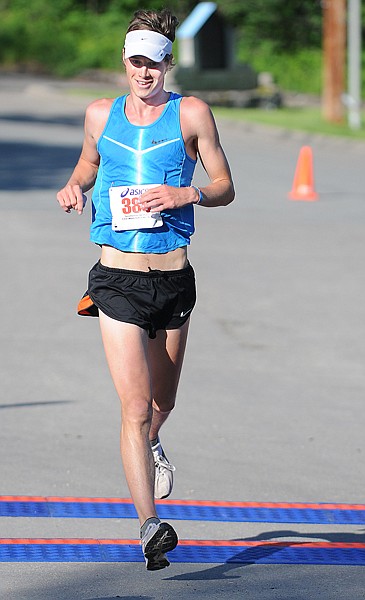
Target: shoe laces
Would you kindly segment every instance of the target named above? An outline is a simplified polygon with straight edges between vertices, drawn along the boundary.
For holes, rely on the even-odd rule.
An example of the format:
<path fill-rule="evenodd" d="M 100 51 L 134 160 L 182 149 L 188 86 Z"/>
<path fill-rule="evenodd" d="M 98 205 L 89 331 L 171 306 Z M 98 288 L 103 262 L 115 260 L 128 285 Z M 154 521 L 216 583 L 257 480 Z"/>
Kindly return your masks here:
<path fill-rule="evenodd" d="M 165 456 L 161 455 L 156 455 L 155 457 L 154 455 L 155 466 L 160 469 L 166 469 L 171 471 L 175 471 L 176 470 L 175 466 L 170 463 L 169 462 Z"/>

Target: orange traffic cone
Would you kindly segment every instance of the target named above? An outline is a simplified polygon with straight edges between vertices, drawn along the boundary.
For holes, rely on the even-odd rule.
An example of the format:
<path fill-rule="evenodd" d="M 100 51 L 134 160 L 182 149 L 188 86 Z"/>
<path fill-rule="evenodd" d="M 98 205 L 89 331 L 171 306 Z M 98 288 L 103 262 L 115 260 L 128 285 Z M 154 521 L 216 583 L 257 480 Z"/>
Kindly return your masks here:
<path fill-rule="evenodd" d="M 303 146 L 300 151 L 295 173 L 292 189 L 288 195 L 289 199 L 293 200 L 314 201 L 318 199 L 318 195 L 314 189 L 313 165 L 312 152 L 311 147 L 307 146 Z"/>

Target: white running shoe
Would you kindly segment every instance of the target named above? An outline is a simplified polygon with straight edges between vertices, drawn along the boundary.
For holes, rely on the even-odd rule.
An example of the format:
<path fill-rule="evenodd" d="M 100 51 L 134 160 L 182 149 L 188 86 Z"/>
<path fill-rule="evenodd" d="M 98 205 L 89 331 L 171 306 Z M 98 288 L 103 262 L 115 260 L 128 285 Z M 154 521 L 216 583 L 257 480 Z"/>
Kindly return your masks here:
<path fill-rule="evenodd" d="M 142 550 L 145 558 L 147 570 L 151 570 L 152 571 L 162 569 L 169 566 L 169 562 L 165 555 L 165 553 L 174 549 L 177 545 L 178 541 L 178 537 L 174 529 L 169 523 L 163 522 L 149 524 L 144 535 L 141 539 Z"/>
<path fill-rule="evenodd" d="M 156 445 L 152 446 L 152 450 L 154 458 L 155 468 L 155 481 L 154 494 L 156 499 L 160 499 L 167 498 L 171 494 L 173 486 L 173 473 L 176 469 L 168 460 L 164 452 L 160 440 Z"/>

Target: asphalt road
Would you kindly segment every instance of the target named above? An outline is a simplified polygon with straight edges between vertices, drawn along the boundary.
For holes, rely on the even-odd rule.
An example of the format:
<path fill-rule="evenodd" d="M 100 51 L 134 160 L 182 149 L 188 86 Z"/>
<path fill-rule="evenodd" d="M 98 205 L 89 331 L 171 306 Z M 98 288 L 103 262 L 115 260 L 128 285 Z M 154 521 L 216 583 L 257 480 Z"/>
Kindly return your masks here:
<path fill-rule="evenodd" d="M 365 322 L 364 282 L 365 144 L 220 120 L 220 134 L 234 174 L 238 199 L 229 207 L 212 210 L 197 208 L 197 229 L 189 252 L 198 280 L 198 304 L 194 312 L 177 407 L 163 433 L 164 448 L 177 469 L 173 500 L 230 503 L 286 503 L 292 510 L 300 503 L 312 503 L 303 519 L 286 522 L 283 506 L 259 523 L 255 515 L 235 521 L 202 520 L 196 505 L 189 520 L 179 515 L 175 522 L 181 540 L 212 540 L 219 558 L 209 561 L 193 545 L 188 563 L 172 558 L 170 569 L 148 574 L 141 562 L 119 560 L 99 562 L 91 556 L 74 562 L 55 553 L 31 555 L 36 539 L 81 540 L 135 540 L 139 534 L 136 519 L 78 515 L 79 498 L 128 498 L 119 455 L 119 404 L 105 362 L 96 319 L 78 318 L 74 308 L 85 289 L 88 270 L 98 258 L 98 250 L 88 241 L 89 213 L 65 215 L 58 207 L 54 194 L 64 183 L 79 155 L 84 110 L 95 90 L 89 85 L 87 96 L 70 93 L 71 85 L 28 77 L 0 76 L 0 212 L 3 276 L 0 291 L 1 380 L 0 505 L 8 498 L 10 510 L 0 520 L 0 552 L 15 539 L 27 539 L 22 555 L 8 554 L 0 564 L 0 600 L 132 600 L 244 598 L 248 600 L 364 599 L 365 521 L 346 521 L 346 513 L 365 515 L 355 506 L 364 503 L 365 450 L 364 446 Z M 317 202 L 287 200 L 301 146 L 312 147 Z M 8 516 L 24 495 L 20 507 L 26 512 L 33 498 L 72 497 L 68 517 Z M 317 503 L 345 504 L 345 522 L 319 523 L 311 520 Z M 217 540 L 259 543 L 252 555 L 244 545 L 234 554 L 239 563 L 221 557 Z M 310 554 L 310 544 L 322 543 L 322 559 Z M 287 544 L 288 557 L 281 556 L 272 542 Z M 196 183 L 204 183 L 204 174 L 198 169 Z"/>

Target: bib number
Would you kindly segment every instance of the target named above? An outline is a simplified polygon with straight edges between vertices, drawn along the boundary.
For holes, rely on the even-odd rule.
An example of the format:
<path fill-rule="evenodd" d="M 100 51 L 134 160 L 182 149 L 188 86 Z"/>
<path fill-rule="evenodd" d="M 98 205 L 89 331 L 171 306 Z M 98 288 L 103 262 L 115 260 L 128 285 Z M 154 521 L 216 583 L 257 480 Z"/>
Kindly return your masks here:
<path fill-rule="evenodd" d="M 160 184 L 150 184 L 138 186 L 116 186 L 109 189 L 110 208 L 112 215 L 112 227 L 113 231 L 119 231 L 135 229 L 151 229 L 163 226 L 163 220 L 160 212 L 148 212 L 144 211 L 138 202 L 141 195 L 148 190 L 158 186 Z"/>

